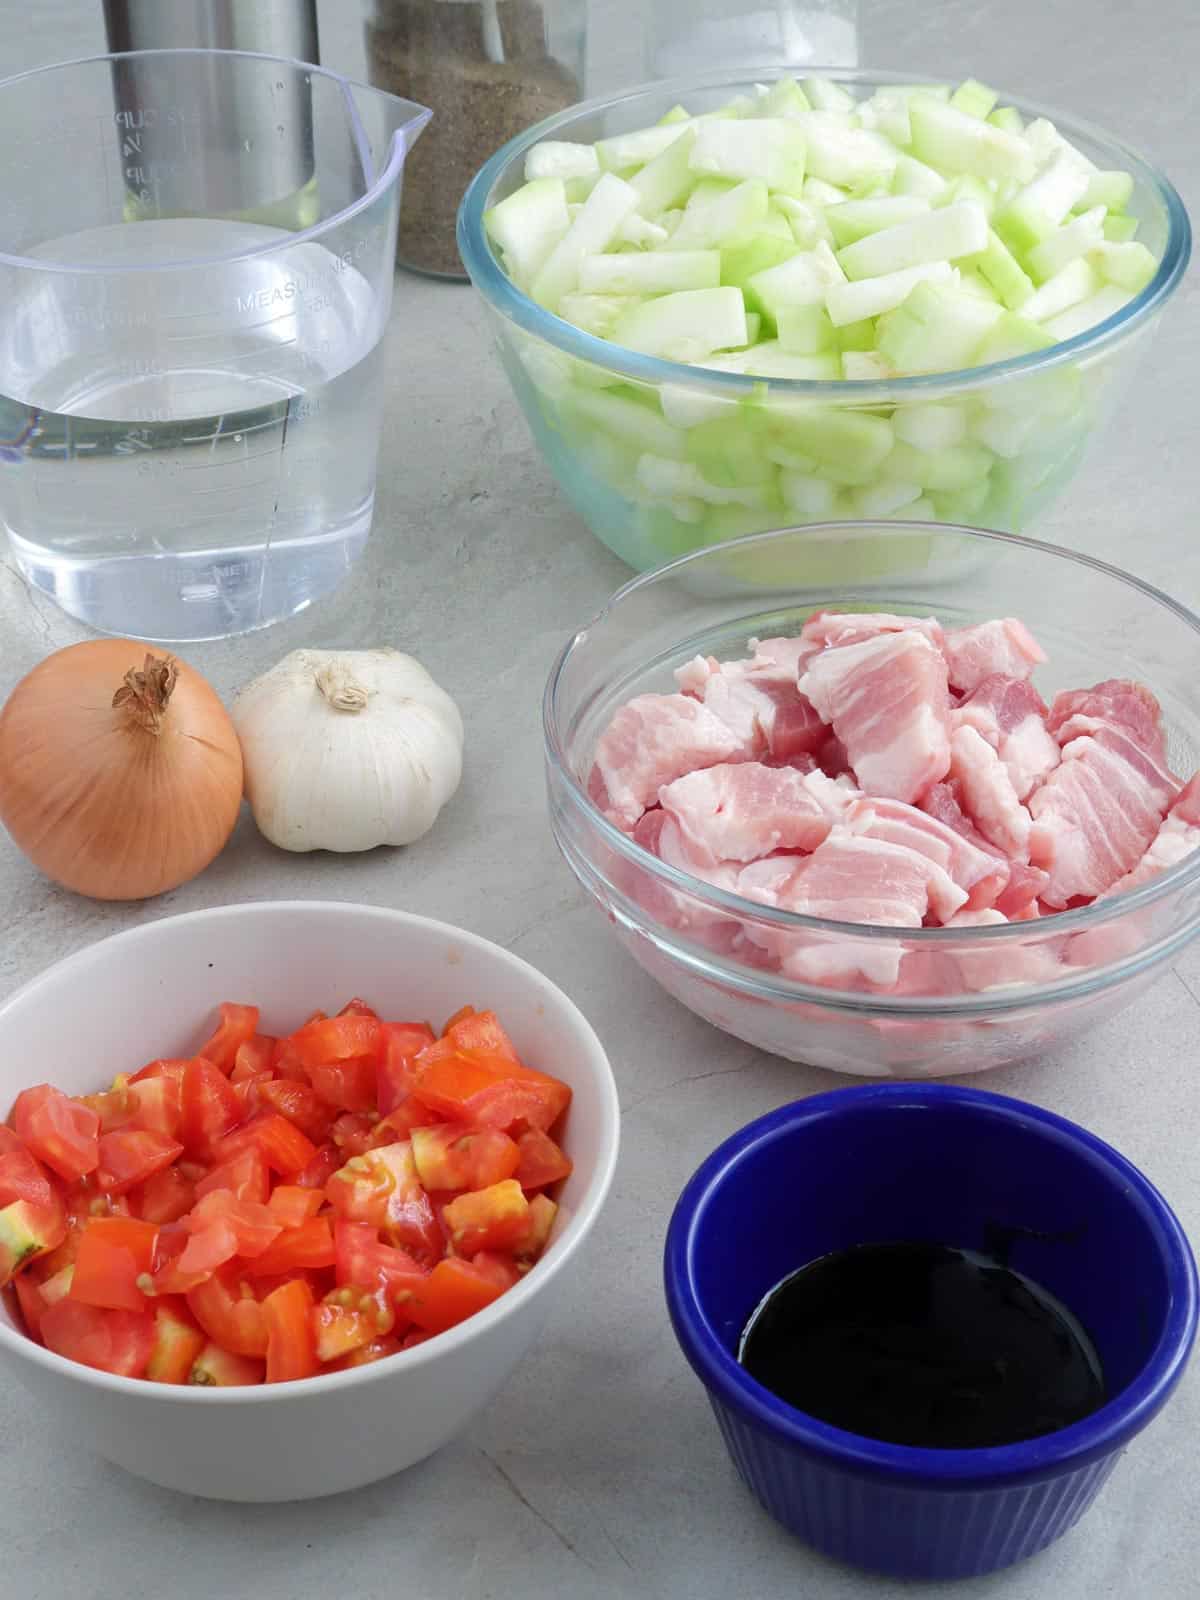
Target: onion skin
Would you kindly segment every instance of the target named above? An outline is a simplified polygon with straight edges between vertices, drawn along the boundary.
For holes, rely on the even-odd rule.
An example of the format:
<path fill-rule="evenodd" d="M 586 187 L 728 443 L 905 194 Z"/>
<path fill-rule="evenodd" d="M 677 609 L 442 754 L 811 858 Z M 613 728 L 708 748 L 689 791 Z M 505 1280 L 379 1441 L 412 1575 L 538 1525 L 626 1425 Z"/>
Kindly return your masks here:
<path fill-rule="evenodd" d="M 235 826 L 241 803 L 244 767 L 237 733 L 218 696 L 201 676 L 177 658 L 152 657 L 143 643 L 105 638 L 73 645 L 46 658 L 16 686 L 0 714 L 0 819 L 19 848 L 50 878 L 72 891 L 100 900 L 138 900 L 161 894 L 192 879 L 220 853 Z M 144 697 L 125 688 L 128 673 L 139 675 L 155 660 Z"/>

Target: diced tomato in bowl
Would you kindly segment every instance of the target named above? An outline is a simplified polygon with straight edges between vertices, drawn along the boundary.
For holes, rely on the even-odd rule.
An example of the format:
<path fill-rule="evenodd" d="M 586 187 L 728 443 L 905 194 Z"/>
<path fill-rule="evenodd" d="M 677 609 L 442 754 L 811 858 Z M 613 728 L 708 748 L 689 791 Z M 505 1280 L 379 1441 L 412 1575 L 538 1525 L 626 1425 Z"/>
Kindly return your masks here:
<path fill-rule="evenodd" d="M 441 1333 L 489 1304 L 530 1270 L 549 1237 L 555 1202 L 535 1231 L 525 1188 L 542 1191 L 572 1168 L 548 1133 L 570 1101 L 570 1086 L 523 1063 L 494 1012 L 461 1008 L 437 1038 L 427 1024 L 386 1020 L 357 998 L 335 1016 L 313 1016 L 281 1039 L 257 1032 L 258 1006 L 224 1002 L 218 1027 L 196 1057 L 77 1099 L 47 1084 L 20 1093 L 0 1146 L 0 1261 L 14 1280 L 65 1241 L 68 1215 L 58 1184 L 72 1181 L 75 1214 L 67 1300 L 90 1311 L 54 1310 L 42 1294 L 16 1294 L 28 1336 L 100 1370 L 174 1384 L 190 1382 L 179 1351 L 208 1352 L 197 1383 L 216 1387 L 219 1355 L 263 1360 L 267 1384 L 311 1377 L 397 1328 Z M 144 1325 L 127 1317 L 151 1318 L 163 1349 L 142 1361 Z M 306 1130 L 331 1135 L 327 1170 L 312 1171 L 321 1154 Z M 299 1065 L 309 1083 L 274 1077 L 280 1056 Z M 480 1256 L 494 1265 L 482 1275 L 467 1263 Z"/>
<path fill-rule="evenodd" d="M 295 934 L 281 908 L 263 905 L 154 923 L 158 936 L 178 928 L 187 953 L 143 974 L 125 1006 L 98 1005 L 121 981 L 29 1011 L 20 995 L 0 1009 L 0 1095 L 14 1113 L 0 1131 L 0 1354 L 80 1420 L 80 1440 L 154 1480 L 199 1493 L 259 1500 L 335 1492 L 407 1465 L 452 1435 L 494 1389 L 535 1336 L 548 1286 L 596 1213 L 615 1159 L 615 1092 L 599 1044 L 569 1002 L 522 962 L 470 935 L 398 913 L 335 905 L 299 908 L 329 930 L 297 968 L 287 953 Z M 246 985 L 206 1015 L 167 1003 L 215 953 Z M 334 1391 L 351 1410 L 355 1451 L 333 1463 L 314 1446 L 343 1423 L 321 1409 Z M 284 1420 L 269 1472 L 251 1470 L 276 1422 L 250 1430 L 248 1405 L 269 1401 Z M 47 1082 L 26 1091 L 8 1061 L 53 1061 Z M 139 931 L 112 942 L 137 945 L 153 969 L 158 948 Z M 568 1187 L 569 1226 L 553 1229 L 561 1187 Z M 288 1420 L 300 1406 L 313 1422 L 301 1435 Z M 479 978 L 475 1005 L 460 1004 L 472 974 Z M 272 924 L 273 934 L 250 939 L 250 922 Z M 420 998 L 411 1009 L 395 1003 L 408 989 Z M 498 1013 L 478 996 L 501 996 Z"/>

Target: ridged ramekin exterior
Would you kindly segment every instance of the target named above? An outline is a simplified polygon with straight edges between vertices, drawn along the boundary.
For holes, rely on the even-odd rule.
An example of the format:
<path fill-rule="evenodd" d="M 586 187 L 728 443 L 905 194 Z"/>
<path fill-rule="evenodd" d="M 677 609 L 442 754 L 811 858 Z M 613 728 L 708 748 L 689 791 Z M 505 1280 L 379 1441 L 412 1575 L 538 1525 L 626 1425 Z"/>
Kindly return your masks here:
<path fill-rule="evenodd" d="M 984 1488 L 954 1487 L 931 1489 L 877 1480 L 838 1469 L 787 1447 L 710 1394 L 713 1410 L 731 1456 L 743 1481 L 767 1512 L 806 1543 L 833 1559 L 896 1576 L 917 1579 L 955 1579 L 983 1575 L 1023 1561 L 1060 1538 L 1085 1514 L 1120 1458 L 1120 1450 L 1066 1473 L 1037 1482 Z"/>

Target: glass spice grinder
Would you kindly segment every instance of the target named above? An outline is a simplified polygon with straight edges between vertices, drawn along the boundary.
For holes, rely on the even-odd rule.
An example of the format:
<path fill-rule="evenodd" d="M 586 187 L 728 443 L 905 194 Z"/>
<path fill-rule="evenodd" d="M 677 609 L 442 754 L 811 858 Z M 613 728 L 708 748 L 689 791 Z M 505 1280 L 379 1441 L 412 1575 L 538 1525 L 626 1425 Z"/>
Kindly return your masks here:
<path fill-rule="evenodd" d="M 466 281 L 455 240 L 457 210 L 468 183 L 487 158 L 518 132 L 584 97 L 586 0 L 374 0 L 366 37 L 369 79 L 373 85 L 432 107 L 435 114 L 423 138 L 408 159 L 404 177 L 397 254 L 402 264 L 425 274 Z"/>

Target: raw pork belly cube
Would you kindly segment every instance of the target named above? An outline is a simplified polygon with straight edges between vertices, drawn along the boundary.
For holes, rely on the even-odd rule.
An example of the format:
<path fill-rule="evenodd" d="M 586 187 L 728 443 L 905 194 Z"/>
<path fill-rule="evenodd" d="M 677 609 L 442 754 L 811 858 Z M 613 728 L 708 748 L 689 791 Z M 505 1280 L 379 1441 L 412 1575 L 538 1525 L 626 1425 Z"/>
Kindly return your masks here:
<path fill-rule="evenodd" d="M 781 767 L 790 769 L 803 774 L 809 774 L 820 770 L 816 757 L 809 753 L 799 753 L 785 758 L 778 758 L 771 756 L 765 757 L 764 764 L 770 767 Z"/>
<path fill-rule="evenodd" d="M 1007 916 L 1010 921 L 1022 920 L 1039 916 L 1038 903 L 1050 881 L 1049 874 L 1045 869 L 1020 863 L 1009 863 L 1009 881 L 994 900 L 994 908 Z"/>
<path fill-rule="evenodd" d="M 1187 825 L 1200 826 L 1200 772 L 1196 772 L 1180 792 L 1170 808 L 1170 812 L 1173 817 Z"/>
<path fill-rule="evenodd" d="M 817 649 L 801 636 L 791 637 L 776 636 L 764 639 L 750 639 L 749 644 L 754 653 L 752 665 L 756 667 L 774 666 L 787 670 L 794 681 L 798 681 L 801 670 Z"/>
<path fill-rule="evenodd" d="M 846 816 L 846 825 L 858 835 L 907 848 L 925 856 L 936 870 L 929 883 L 929 910 L 943 923 L 969 902 L 973 889 L 986 883 L 988 898 L 993 898 L 1007 881 L 1006 865 L 993 854 L 978 847 L 966 837 L 924 811 L 902 802 L 865 796 L 853 804 Z"/>
<path fill-rule="evenodd" d="M 1058 743 L 1046 727 L 1047 707 L 1028 679 L 993 673 L 982 680 L 958 708 L 951 712 L 952 726 L 972 726 L 997 752 L 1007 768 L 1017 799 L 1024 802 L 1031 793 L 1059 763 L 1061 757 Z"/>
<path fill-rule="evenodd" d="M 714 865 L 722 861 L 750 862 L 780 849 L 811 851 L 826 837 L 839 808 L 839 787 L 820 773 L 814 778 L 833 794 L 824 796 L 813 777 L 787 768 L 771 768 L 756 762 L 722 764 L 686 775 L 659 789 L 660 804 L 678 826 L 686 850 L 696 862 Z"/>
<path fill-rule="evenodd" d="M 1135 888 L 1177 865 L 1200 847 L 1200 772 L 1190 780 L 1174 803 L 1142 858 L 1130 872 L 1116 881 L 1106 893 L 1113 894 Z"/>
<path fill-rule="evenodd" d="M 801 864 L 801 859 L 794 853 L 780 852 L 760 859 L 745 866 L 738 875 L 735 891 L 743 897 L 770 907 L 776 907 L 780 904 L 779 897 L 785 886 L 795 874 Z"/>
<path fill-rule="evenodd" d="M 919 618 L 889 613 L 852 613 L 816 612 L 804 623 L 800 637 L 810 657 L 822 649 L 860 643 L 884 633 L 894 633 L 913 630 L 923 633 L 939 650 L 943 647 L 944 635 L 941 626 L 934 617 Z"/>
<path fill-rule="evenodd" d="M 709 710 L 729 726 L 749 751 L 783 761 L 811 752 L 825 740 L 827 730 L 815 708 L 800 692 L 795 674 L 786 664 L 728 663 L 706 681 L 702 698 Z"/>
<path fill-rule="evenodd" d="M 899 994 L 934 996 L 977 992 L 1018 984 L 1050 981 L 1060 968 L 1059 941 L 1054 944 L 1027 945 L 1018 940 L 998 940 L 971 948 L 910 949 L 905 953 L 896 990 Z M 1012 921 L 993 907 L 978 910 L 962 909 L 945 926 L 966 931 L 983 927 L 1007 925 Z"/>
<path fill-rule="evenodd" d="M 982 835 L 1012 861 L 1029 862 L 1031 815 L 1017 797 L 1008 769 L 998 754 L 974 728 L 961 725 L 951 736 L 950 777 L 956 786 L 964 809 Z"/>
<path fill-rule="evenodd" d="M 947 782 L 932 785 L 921 800 L 920 809 L 966 839 L 992 859 L 992 875 L 982 879 L 972 889 L 966 909 L 975 910 L 993 907 L 1014 921 L 1034 906 L 1049 880 L 1049 875 L 1044 870 L 1006 859 L 978 830 L 959 804 L 956 788 Z"/>
<path fill-rule="evenodd" d="M 651 854 L 659 855 L 659 844 L 662 831 L 669 819 L 666 811 L 656 808 L 643 813 L 631 832 L 635 843 Z"/>
<path fill-rule="evenodd" d="M 1044 942 L 1026 944 L 1018 940 L 996 940 L 969 950 L 960 950 L 953 953 L 960 983 L 950 992 L 963 988 L 975 992 L 1015 985 L 1050 981 L 1057 973 L 1061 964 L 1057 950 Z M 959 912 L 946 926 L 965 929 L 1007 925 L 1010 919 L 993 908 L 984 910 Z"/>
<path fill-rule="evenodd" d="M 1063 960 L 1067 965 L 1077 967 L 1101 967 L 1125 960 L 1144 947 L 1146 940 L 1146 912 L 1138 912 L 1133 915 L 1074 934 L 1065 941 Z"/>
<path fill-rule="evenodd" d="M 788 762 L 811 756 L 826 740 L 828 731 L 815 708 L 807 698 L 801 694 L 795 681 L 785 684 L 770 681 L 764 674 L 752 673 L 747 678 L 748 685 L 767 697 L 772 705 L 772 712 L 761 722 L 767 736 L 768 749 L 773 760 Z"/>
<path fill-rule="evenodd" d="M 814 753 L 817 763 L 822 771 L 831 778 L 844 779 L 857 785 L 845 747 L 835 734 L 827 731 L 827 737 Z"/>
<path fill-rule="evenodd" d="M 658 922 L 719 951 L 730 952 L 740 934 L 738 920 L 714 910 L 698 899 L 663 883 L 653 871 L 624 863 L 620 880 L 629 896 Z M 736 886 L 738 865 L 721 863 L 707 867 L 691 859 L 674 820 L 664 811 L 657 809 L 644 813 L 633 830 L 633 839 L 638 845 L 661 860 L 713 886 L 732 891 Z"/>
<path fill-rule="evenodd" d="M 1137 888 L 1180 863 L 1200 848 L 1200 776 L 1199 772 L 1190 780 L 1177 797 L 1144 854 L 1131 870 L 1112 884 L 1099 898 L 1103 899 Z M 1074 935 L 1068 940 L 1064 959 L 1071 965 L 1097 967 L 1124 960 L 1141 950 L 1157 931 L 1155 909 L 1147 907 Z"/>
<path fill-rule="evenodd" d="M 712 886 L 734 892 L 741 863 L 702 856 L 692 850 L 690 840 L 685 836 L 676 819 L 665 808 L 645 812 L 633 831 L 634 841 L 666 863 Z"/>
<path fill-rule="evenodd" d="M 722 664 L 714 657 L 697 655 L 675 671 L 674 676 L 679 688 L 680 692 L 699 700 L 703 700 L 709 679 L 720 672 Z"/>
<path fill-rule="evenodd" d="M 1016 618 L 1006 618 L 946 631 L 943 646 L 949 670 L 949 682 L 957 691 L 970 693 L 987 677 L 996 674 L 1028 679 L 1035 667 L 1048 659 L 1026 626 Z"/>
<path fill-rule="evenodd" d="M 1047 727 L 1062 747 L 1080 735 L 1094 732 L 1102 726 L 1123 730 L 1138 744 L 1153 755 L 1161 766 L 1166 766 L 1166 742 L 1160 706 L 1152 692 L 1141 683 L 1116 679 L 1106 680 L 1087 689 L 1066 691 L 1056 696 L 1047 718 Z"/>
<path fill-rule="evenodd" d="M 1051 879 L 1041 897 L 1049 906 L 1060 909 L 1075 897 L 1097 897 L 1136 866 L 1158 831 L 1163 815 L 1179 793 L 1178 780 L 1149 752 L 1114 726 L 1100 725 L 1095 732 L 1075 738 L 1063 748 L 1062 762 L 1030 799 L 1029 808 L 1037 828 L 1030 846 L 1034 864 L 1047 867 Z"/>
<path fill-rule="evenodd" d="M 739 879 L 739 893 L 796 913 L 868 925 L 917 928 L 922 924 L 929 904 L 930 883 L 941 871 L 932 861 L 912 850 L 854 834 L 837 826 L 811 856 L 800 859 L 791 875 L 771 883 L 764 862 L 746 870 Z M 838 985 L 862 978 L 883 988 L 896 983 L 902 952 L 899 940 L 858 939 L 817 932 L 775 932 L 750 928 L 750 937 L 766 944 L 778 958 L 785 975 L 805 981 Z"/>
<path fill-rule="evenodd" d="M 742 740 L 704 705 L 682 693 L 667 695 L 649 694 L 638 696 L 619 708 L 598 742 L 588 788 L 589 797 L 618 826 L 631 831 L 643 811 L 657 802 L 658 788 L 689 772 L 750 754 Z"/>
<path fill-rule="evenodd" d="M 933 783 L 944 777 L 949 766 L 947 665 L 939 650 L 918 630 L 880 634 L 861 643 L 825 650 L 811 661 L 799 685 L 844 746 L 861 788 L 871 793 L 912 803 Z"/>
<path fill-rule="evenodd" d="M 903 952 L 898 977 L 891 991 L 898 995 L 915 996 L 937 996 L 957 994 L 961 989 L 961 977 L 952 954 L 943 948 L 922 947 L 910 947 Z"/>

